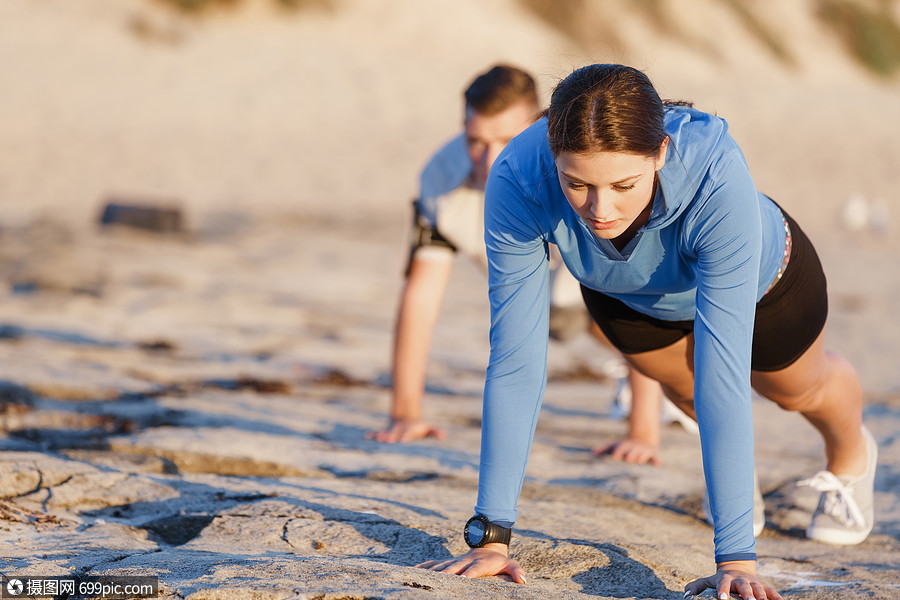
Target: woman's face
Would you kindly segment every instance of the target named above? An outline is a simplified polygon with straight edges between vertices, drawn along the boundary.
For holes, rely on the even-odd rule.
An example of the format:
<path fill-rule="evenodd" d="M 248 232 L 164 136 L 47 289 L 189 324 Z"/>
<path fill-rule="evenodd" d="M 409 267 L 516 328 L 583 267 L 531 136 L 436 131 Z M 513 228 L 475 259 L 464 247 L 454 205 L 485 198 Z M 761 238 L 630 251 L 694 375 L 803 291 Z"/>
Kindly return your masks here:
<path fill-rule="evenodd" d="M 573 210 L 583 219 L 597 237 L 612 240 L 628 232 L 632 234 L 647 222 L 652 197 L 656 172 L 664 165 L 668 138 L 665 138 L 657 158 L 622 152 L 562 153 L 555 159 L 561 188 Z"/>

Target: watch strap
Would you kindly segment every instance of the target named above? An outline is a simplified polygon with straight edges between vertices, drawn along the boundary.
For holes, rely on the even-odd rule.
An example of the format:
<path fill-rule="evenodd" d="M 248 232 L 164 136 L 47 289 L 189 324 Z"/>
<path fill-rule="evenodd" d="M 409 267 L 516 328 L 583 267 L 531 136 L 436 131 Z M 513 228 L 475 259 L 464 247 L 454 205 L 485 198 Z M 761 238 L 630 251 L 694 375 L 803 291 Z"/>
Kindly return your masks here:
<path fill-rule="evenodd" d="M 483 515 L 475 515 L 466 523 L 465 536 L 465 540 L 468 545 L 473 548 L 478 548 L 490 543 L 501 543 L 508 546 L 511 538 L 511 528 L 501 526 L 492 522 Z M 474 521 L 480 522 L 484 530 L 484 534 L 481 540 L 477 543 L 472 543 L 468 536 L 468 531 L 469 525 Z"/>

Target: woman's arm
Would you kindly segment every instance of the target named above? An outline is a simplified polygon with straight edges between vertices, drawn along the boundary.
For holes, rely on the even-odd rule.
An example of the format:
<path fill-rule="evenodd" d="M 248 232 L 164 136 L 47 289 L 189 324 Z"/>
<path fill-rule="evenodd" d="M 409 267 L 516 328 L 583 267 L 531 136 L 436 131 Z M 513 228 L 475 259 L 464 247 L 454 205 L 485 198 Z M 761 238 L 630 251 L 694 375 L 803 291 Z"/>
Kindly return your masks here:
<path fill-rule="evenodd" d="M 491 349 L 484 394 L 478 500 L 475 511 L 500 526 L 511 527 L 517 516 L 516 509 L 546 381 L 549 308 L 548 250 L 539 208 L 515 179 L 508 147 L 491 169 L 486 191 L 485 210 L 485 240 L 488 254 L 491 313 L 490 343 Z M 483 576 L 504 573 L 513 579 L 524 583 L 524 575 L 519 564 L 507 557 L 505 544 L 502 553 L 488 547 L 478 548 L 448 561 L 422 563 L 424 567 L 449 573 Z"/>
<path fill-rule="evenodd" d="M 761 234 L 758 193 L 740 154 L 735 149 L 714 168 L 715 178 L 704 185 L 686 228 L 689 244 L 695 254 L 698 273 L 697 306 L 694 334 L 695 393 L 694 401 L 702 442 L 703 465 L 715 528 L 716 563 L 756 560 L 755 542 L 752 532 L 753 493 L 753 433 L 750 388 L 752 332 L 758 288 Z"/>
<path fill-rule="evenodd" d="M 486 191 L 485 208 L 485 238 L 489 269 L 489 295 L 491 307 L 490 360 L 486 373 L 483 410 L 479 490 L 476 511 L 501 524 L 514 522 L 517 515 L 515 508 L 524 478 L 526 464 L 546 383 L 546 374 L 549 316 L 549 263 L 547 243 L 540 226 L 542 219 L 538 207 L 517 182 L 507 153 L 506 158 L 492 168 Z"/>

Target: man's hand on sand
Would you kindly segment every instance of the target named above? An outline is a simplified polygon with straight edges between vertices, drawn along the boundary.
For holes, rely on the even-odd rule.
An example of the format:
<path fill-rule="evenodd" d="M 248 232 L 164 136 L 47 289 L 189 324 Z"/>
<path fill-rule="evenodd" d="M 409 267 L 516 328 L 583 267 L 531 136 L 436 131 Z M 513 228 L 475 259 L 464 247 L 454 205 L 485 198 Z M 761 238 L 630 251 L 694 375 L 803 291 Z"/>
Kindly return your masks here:
<path fill-rule="evenodd" d="M 492 543 L 480 548 L 474 548 L 465 554 L 447 561 L 430 561 L 416 565 L 418 567 L 450 574 L 454 574 L 469 578 L 476 578 L 496 575 L 517 583 L 526 583 L 524 571 L 517 561 L 508 557 L 508 547 L 504 544 Z"/>
<path fill-rule="evenodd" d="M 439 439 L 445 439 L 446 435 L 444 431 L 429 423 L 421 421 L 393 420 L 390 426 L 386 430 L 368 432 L 366 437 L 384 443 L 410 442 L 421 439 L 432 437 Z"/>
<path fill-rule="evenodd" d="M 644 464 L 649 463 L 658 467 L 662 465 L 662 462 L 658 455 L 658 447 L 654 445 L 635 438 L 626 438 L 619 441 L 603 445 L 598 446 L 593 449 L 593 454 L 598 456 L 607 455 L 615 460 L 635 464 Z"/>

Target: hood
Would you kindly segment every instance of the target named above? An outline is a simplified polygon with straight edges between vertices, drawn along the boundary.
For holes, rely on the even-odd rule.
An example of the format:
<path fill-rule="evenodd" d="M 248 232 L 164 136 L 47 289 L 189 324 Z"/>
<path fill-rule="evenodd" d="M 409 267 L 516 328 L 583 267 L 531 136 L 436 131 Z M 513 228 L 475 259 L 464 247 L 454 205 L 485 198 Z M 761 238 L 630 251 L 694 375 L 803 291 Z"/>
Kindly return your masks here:
<path fill-rule="evenodd" d="M 665 164 L 658 174 L 658 187 L 650 218 L 644 230 L 652 230 L 664 227 L 679 217 L 696 195 L 714 159 L 722 154 L 723 144 L 728 144 L 727 123 L 724 119 L 684 106 L 668 106 L 664 114 L 664 128 L 670 140 L 667 151 Z"/>

